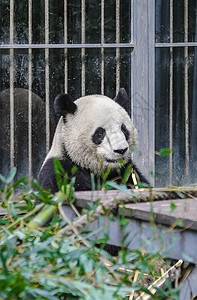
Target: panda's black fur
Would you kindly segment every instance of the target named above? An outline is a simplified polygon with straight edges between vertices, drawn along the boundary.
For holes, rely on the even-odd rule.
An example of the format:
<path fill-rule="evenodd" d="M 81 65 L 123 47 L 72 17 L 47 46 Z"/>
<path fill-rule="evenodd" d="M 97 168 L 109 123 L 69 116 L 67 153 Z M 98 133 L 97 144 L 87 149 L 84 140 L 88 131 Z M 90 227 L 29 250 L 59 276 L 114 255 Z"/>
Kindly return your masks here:
<path fill-rule="evenodd" d="M 50 158 L 46 163 L 40 172 L 39 177 L 39 183 L 45 190 L 51 189 L 51 192 L 54 193 L 58 191 L 58 188 L 55 174 L 54 170 L 54 166 L 53 162 L 54 158 Z M 91 177 L 91 171 L 87 169 L 82 168 L 79 166 L 77 166 L 77 170 L 75 174 L 73 175 L 76 177 L 75 184 L 75 190 L 78 191 L 83 191 L 92 190 Z M 149 183 L 146 179 L 132 162 L 130 159 L 130 162 L 129 162 L 120 169 L 120 173 L 115 170 L 111 170 L 109 175 L 106 180 L 112 180 L 115 178 L 123 176 L 128 165 L 132 165 L 134 172 L 135 170 L 138 175 L 140 180 L 140 182 L 149 184 Z M 71 161 L 67 155 L 66 154 L 64 160 L 60 160 L 60 162 L 68 174 L 69 177 L 73 176 L 71 172 L 72 168 L 77 165 Z M 94 181 L 96 189 L 97 187 L 97 183 L 102 183 L 102 179 L 97 176 L 98 175 L 94 175 Z M 127 182 L 128 184 L 134 185 L 131 174 Z M 122 182 L 120 180 L 116 180 L 117 184 L 118 183 Z"/>
<path fill-rule="evenodd" d="M 57 96 L 54 103 L 55 113 L 61 116 L 60 123 L 57 127 L 56 132 L 51 150 L 47 156 L 40 171 L 38 179 L 39 184 L 46 190 L 51 189 L 52 194 L 58 191 L 53 161 L 56 156 L 58 158 L 69 177 L 73 176 L 72 175 L 71 171 L 74 166 L 78 167 L 74 176 L 76 177 L 75 182 L 75 191 L 92 190 L 92 186 L 91 173 L 94 173 L 94 180 L 97 189 L 97 182 L 102 182 L 102 179 L 97 167 L 87 168 L 89 163 L 91 167 L 91 149 L 97 149 L 97 147 L 101 147 L 100 153 L 104 153 L 105 149 L 100 146 L 103 142 L 103 139 L 107 139 L 107 130 L 105 134 L 103 127 L 99 127 L 99 123 L 96 129 L 92 135 L 90 143 L 94 144 L 96 146 L 89 149 L 89 155 L 83 153 L 86 151 L 86 145 L 82 145 L 82 150 L 79 146 L 81 152 L 74 154 L 75 162 L 72 158 L 72 149 L 71 141 L 68 148 L 66 145 L 66 138 L 71 139 L 69 128 L 66 134 L 63 129 L 67 128 L 70 122 L 75 125 L 74 121 L 79 108 L 81 107 L 86 110 L 85 101 L 83 105 L 83 98 L 73 101 L 69 95 L 63 94 Z M 108 142 L 111 146 L 105 146 L 113 149 L 113 153 L 105 162 L 107 166 L 113 165 L 114 156 L 121 158 L 128 157 L 126 164 L 119 167 L 117 172 L 117 167 L 113 167 L 110 172 L 107 180 L 112 180 L 123 175 L 128 165 L 132 165 L 132 169 L 137 176 L 140 182 L 150 184 L 146 179 L 132 162 L 130 153 L 126 146 L 127 141 L 131 146 L 131 138 L 135 141 L 136 137 L 131 137 L 132 133 L 136 135 L 136 130 L 130 119 L 122 109 L 123 106 L 124 110 L 128 109 L 128 97 L 124 89 L 120 89 L 119 93 L 114 100 L 107 98 L 103 100 L 104 96 L 92 96 L 97 98 L 102 108 L 102 100 L 109 104 L 109 114 L 113 109 L 113 103 L 116 103 L 122 107 L 115 105 L 115 111 L 116 115 L 113 120 L 109 117 L 109 122 L 113 122 L 115 124 L 118 113 L 121 113 L 121 118 L 125 116 L 127 126 L 120 120 L 120 132 L 117 133 L 117 142 L 118 142 L 125 147 L 114 149 L 111 145 L 110 139 Z M 86 155 L 89 160 L 86 164 L 82 165 L 79 158 L 81 156 Z M 79 119 L 77 126 L 79 127 L 72 133 L 77 135 L 77 130 L 82 128 L 86 124 L 81 124 Z M 90 123 L 90 127 L 86 126 L 88 131 L 92 129 L 92 122 L 96 119 L 97 111 L 94 111 L 95 116 Z M 127 182 L 129 186 L 135 185 L 134 184 L 131 174 Z M 78 137 L 80 143 L 83 143 L 83 138 L 86 133 L 84 129 L 81 136 Z M 88 105 L 90 105 L 92 98 L 89 96 L 84 98 Z M 73 143 L 77 144 L 78 142 L 73 135 Z M 87 124 L 88 122 L 88 117 L 84 119 Z M 103 109 L 103 115 L 105 114 L 105 109 Z M 97 159 L 95 155 L 92 160 Z M 108 132 L 112 131 L 111 126 Z M 103 116 L 99 116 L 102 120 Z M 106 148 L 106 152 L 110 151 Z M 117 180 L 118 184 L 121 180 Z M 118 133 L 120 137 L 118 139 Z"/>

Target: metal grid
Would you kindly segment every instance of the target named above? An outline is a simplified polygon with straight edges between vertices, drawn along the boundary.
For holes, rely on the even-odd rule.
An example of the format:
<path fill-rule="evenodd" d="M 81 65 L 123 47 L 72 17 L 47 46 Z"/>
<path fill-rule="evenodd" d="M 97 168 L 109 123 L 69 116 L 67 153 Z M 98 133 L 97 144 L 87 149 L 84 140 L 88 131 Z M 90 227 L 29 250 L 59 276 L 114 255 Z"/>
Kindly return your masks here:
<path fill-rule="evenodd" d="M 174 42 L 174 30 L 173 26 L 174 20 L 174 11 L 176 8 L 174 5 L 174 0 L 170 0 L 169 7 L 170 16 L 169 33 L 169 43 L 156 43 L 155 46 L 157 48 L 169 48 L 170 54 L 170 60 L 169 83 L 169 148 L 173 149 L 174 145 L 173 136 L 173 112 L 175 108 L 173 102 L 173 93 L 174 89 L 173 76 L 174 68 L 173 66 L 175 57 L 174 54 L 174 48 L 184 48 L 184 98 L 185 112 L 184 110 L 185 118 L 185 176 L 185 183 L 189 183 L 190 159 L 190 151 L 189 138 L 190 134 L 189 121 L 189 90 L 188 86 L 189 80 L 189 47 L 197 47 L 197 42 L 189 42 L 188 36 L 189 34 L 188 30 L 189 26 L 189 0 L 184 0 L 184 42 Z M 172 185 L 173 183 L 173 155 L 171 152 L 169 159 L 169 184 Z"/>
<path fill-rule="evenodd" d="M 14 143 L 15 139 L 14 120 L 15 116 L 14 113 L 15 109 L 14 88 L 14 59 L 15 49 L 28 49 L 28 91 L 29 89 L 28 98 L 28 162 L 29 182 L 32 182 L 32 59 L 33 55 L 32 53 L 33 49 L 43 49 L 45 54 L 45 106 L 46 128 L 46 154 L 49 150 L 51 141 L 50 140 L 50 70 L 49 63 L 50 49 L 64 49 L 64 55 L 65 59 L 64 68 L 64 80 L 65 94 L 68 90 L 68 49 L 81 49 L 81 95 L 84 96 L 85 92 L 86 80 L 85 76 L 86 68 L 85 57 L 86 53 L 86 49 L 92 49 L 97 48 L 101 49 L 101 94 L 104 94 L 104 53 L 105 49 L 116 49 L 116 91 L 118 91 L 120 87 L 120 48 L 126 48 L 131 49 L 135 46 L 133 42 L 127 43 L 120 43 L 120 0 L 116 0 L 116 43 L 105 43 L 104 35 L 105 35 L 104 25 L 105 17 L 104 15 L 105 1 L 101 0 L 101 33 L 100 44 L 86 43 L 86 28 L 85 19 L 86 15 L 85 6 L 85 0 L 81 0 L 81 44 L 68 44 L 68 30 L 67 26 L 68 22 L 68 16 L 67 11 L 68 5 L 68 1 L 64 0 L 64 43 L 50 43 L 49 34 L 50 36 L 50 25 L 49 0 L 45 0 L 45 30 L 44 34 L 46 42 L 38 44 L 33 44 L 33 28 L 32 21 L 33 17 L 32 0 L 28 0 L 28 43 L 14 43 L 14 8 L 17 4 L 14 0 L 10 0 L 10 39 L 8 44 L 4 43 L 0 44 L 0 49 L 9 49 L 10 59 L 10 138 L 10 168 L 14 168 L 15 162 L 14 156 L 15 151 L 15 147 Z M 134 12 L 132 8 L 131 13 Z"/>
<path fill-rule="evenodd" d="M 14 59 L 15 49 L 28 50 L 28 88 L 29 92 L 28 101 L 28 160 L 29 180 L 32 181 L 32 148 L 33 144 L 32 137 L 32 80 L 33 64 L 32 62 L 34 49 L 43 49 L 45 62 L 45 101 L 46 133 L 46 152 L 48 152 L 51 143 L 50 138 L 50 67 L 49 63 L 50 55 L 50 51 L 54 49 L 64 49 L 64 91 L 68 92 L 69 85 L 68 78 L 69 65 L 68 58 L 68 52 L 72 49 L 79 49 L 81 53 L 81 95 L 84 95 L 86 90 L 86 78 L 85 74 L 87 69 L 85 59 L 87 49 L 100 49 L 101 60 L 100 73 L 101 80 L 100 91 L 104 95 L 105 87 L 105 51 L 115 49 L 116 73 L 116 92 L 120 88 L 121 68 L 121 59 L 120 55 L 121 49 L 129 49 L 134 51 L 131 54 L 131 77 L 130 81 L 131 91 L 131 112 L 132 118 L 139 130 L 139 147 L 143 152 L 143 156 L 138 159 L 137 163 L 146 176 L 150 178 L 151 183 L 154 184 L 154 179 L 149 177 L 151 169 L 154 173 L 155 129 L 155 59 L 155 49 L 160 48 L 169 48 L 170 54 L 169 89 L 169 148 L 173 148 L 174 143 L 173 138 L 173 112 L 174 108 L 173 97 L 174 49 L 178 47 L 184 47 L 184 86 L 185 116 L 185 176 L 188 181 L 189 175 L 190 158 L 189 139 L 190 130 L 189 125 L 189 97 L 188 84 L 189 78 L 188 67 L 189 47 L 197 47 L 197 42 L 189 42 L 188 34 L 189 18 L 188 12 L 189 0 L 184 0 L 184 41 L 180 42 L 174 42 L 174 36 L 173 19 L 175 7 L 174 6 L 174 0 L 170 0 L 169 9 L 170 13 L 169 36 L 169 42 L 155 43 L 155 0 L 131 0 L 131 12 L 130 19 L 131 42 L 121 42 L 120 36 L 121 32 L 120 21 L 120 14 L 121 0 L 116 0 L 115 23 L 116 32 L 115 36 L 116 38 L 114 43 L 105 43 L 105 8 L 106 0 L 100 0 L 100 19 L 101 17 L 100 39 L 100 43 L 86 43 L 86 0 L 81 0 L 81 43 L 69 43 L 68 38 L 68 0 L 64 0 L 64 30 L 63 43 L 51 43 L 50 38 L 50 15 L 49 10 L 50 0 L 45 0 L 45 22 L 44 43 L 37 44 L 33 43 L 33 0 L 28 0 L 28 43 L 14 43 L 14 7 L 17 3 L 13 0 L 10 0 L 10 30 L 9 43 L 1 43 L 0 50 L 7 49 L 9 52 L 10 68 L 9 72 L 10 76 L 10 167 L 14 167 L 15 161 L 14 157 L 15 149 L 14 141 L 15 137 L 14 123 L 15 113 L 14 84 Z M 173 184 L 173 155 L 171 154 L 169 160 L 169 184 Z"/>

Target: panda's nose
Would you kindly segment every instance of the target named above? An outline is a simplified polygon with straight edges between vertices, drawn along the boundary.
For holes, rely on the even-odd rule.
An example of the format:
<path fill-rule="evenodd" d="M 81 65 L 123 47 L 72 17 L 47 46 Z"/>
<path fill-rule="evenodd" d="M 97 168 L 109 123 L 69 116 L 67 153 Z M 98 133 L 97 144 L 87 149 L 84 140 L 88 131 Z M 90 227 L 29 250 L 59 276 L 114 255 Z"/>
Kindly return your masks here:
<path fill-rule="evenodd" d="M 127 151 L 128 147 L 127 147 L 123 149 L 120 149 L 114 150 L 114 152 L 122 155 Z"/>

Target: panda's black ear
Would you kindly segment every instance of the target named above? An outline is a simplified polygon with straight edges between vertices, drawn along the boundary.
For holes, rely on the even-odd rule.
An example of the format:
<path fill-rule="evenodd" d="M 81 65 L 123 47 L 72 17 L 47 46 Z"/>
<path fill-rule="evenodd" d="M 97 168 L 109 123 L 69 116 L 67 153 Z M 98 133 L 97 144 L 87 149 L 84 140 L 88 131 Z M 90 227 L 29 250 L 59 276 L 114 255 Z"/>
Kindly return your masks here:
<path fill-rule="evenodd" d="M 77 109 L 77 105 L 73 102 L 73 98 L 70 95 L 66 94 L 60 94 L 55 98 L 54 105 L 55 113 L 61 116 L 65 116 L 69 113 L 74 114 Z"/>
<path fill-rule="evenodd" d="M 116 96 L 113 100 L 121 106 L 128 112 L 126 113 L 130 113 L 129 110 L 129 100 L 126 90 L 124 88 L 120 88 L 120 90 L 119 90 L 117 95 Z"/>

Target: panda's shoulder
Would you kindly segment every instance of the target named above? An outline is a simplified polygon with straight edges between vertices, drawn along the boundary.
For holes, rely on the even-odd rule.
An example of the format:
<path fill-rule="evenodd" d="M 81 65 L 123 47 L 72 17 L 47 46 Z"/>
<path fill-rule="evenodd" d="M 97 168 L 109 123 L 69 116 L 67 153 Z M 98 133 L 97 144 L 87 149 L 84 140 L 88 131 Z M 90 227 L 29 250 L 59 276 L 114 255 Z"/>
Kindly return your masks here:
<path fill-rule="evenodd" d="M 52 190 L 56 188 L 56 180 L 54 172 L 54 166 L 53 162 L 54 158 L 51 158 L 47 160 L 42 167 L 38 175 L 38 181 L 39 185 L 43 188 L 47 190 L 52 189 Z"/>
<path fill-rule="evenodd" d="M 40 174 L 41 172 L 43 176 L 45 173 L 45 175 L 54 173 L 54 160 L 58 158 L 54 157 L 50 157 L 52 158 L 47 159 L 42 168 Z M 60 164 L 61 164 L 65 171 L 66 171 L 72 167 L 73 165 L 72 161 L 68 158 L 70 157 L 65 156 L 63 160 L 61 159 L 59 159 Z"/>
<path fill-rule="evenodd" d="M 57 191 L 57 183 L 54 166 L 54 161 L 55 157 L 50 157 L 52 158 L 47 159 L 40 171 L 38 177 L 38 182 L 45 190 L 51 189 L 52 193 Z M 72 169 L 73 164 L 72 163 L 69 159 L 70 158 L 66 158 L 63 160 L 59 160 L 62 166 L 65 171 L 66 172 L 71 169 Z"/>

